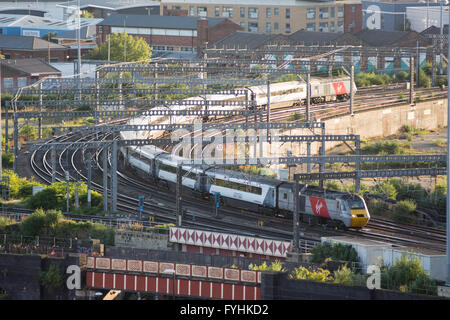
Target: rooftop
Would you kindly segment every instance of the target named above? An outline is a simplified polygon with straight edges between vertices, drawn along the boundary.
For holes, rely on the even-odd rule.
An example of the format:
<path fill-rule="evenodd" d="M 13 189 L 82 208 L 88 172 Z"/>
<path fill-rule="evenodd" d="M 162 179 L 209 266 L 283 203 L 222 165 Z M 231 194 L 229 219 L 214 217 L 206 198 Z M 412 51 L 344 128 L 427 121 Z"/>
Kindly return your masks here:
<path fill-rule="evenodd" d="M 12 59 L 0 60 L 0 65 L 7 66 L 22 72 L 27 73 L 31 75 L 46 74 L 48 73 L 53 74 L 60 74 L 61 71 L 40 59 L 36 59 Z"/>
<path fill-rule="evenodd" d="M 160 1 L 138 0 L 80 0 L 80 8 L 83 9 L 90 7 L 113 10 L 117 10 L 145 6 L 160 6 Z M 71 7 L 77 6 L 77 1 L 68 1 L 64 2 L 60 1 L 61 2 L 58 6 L 67 7 Z"/>
<path fill-rule="evenodd" d="M 4 35 L 3 35 L 0 34 L 0 48 L 3 49 L 26 50 L 39 50 L 58 49 L 67 49 L 64 46 L 35 37 L 29 36 Z"/>
<path fill-rule="evenodd" d="M 403 38 L 410 34 L 412 32 L 394 31 L 379 30 L 373 29 L 374 30 L 365 29 L 356 34 L 355 36 L 366 43 L 371 46 L 389 46 L 399 41 Z"/>
<path fill-rule="evenodd" d="M 12 27 L 31 28 L 38 29 L 61 30 L 73 30 L 77 28 L 76 20 L 60 20 L 43 17 L 28 15 L 2 14 L 0 14 L 0 27 Z M 95 25 L 103 19 L 93 19 L 81 18 L 80 25 L 82 27 L 90 25 Z"/>
<path fill-rule="evenodd" d="M 202 19 L 201 17 L 179 16 L 136 15 L 113 14 L 106 18 L 97 25 L 110 26 L 133 27 L 156 28 L 179 29 L 197 30 L 197 20 Z M 211 27 L 227 18 L 206 18 L 208 21 L 208 26 Z"/>
<path fill-rule="evenodd" d="M 168 3 L 193 4 L 212 4 L 235 5 L 240 5 L 271 6 L 306 6 L 330 4 L 351 3 L 361 3 L 361 0 L 346 0 L 338 1 L 316 0 L 307 1 L 295 0 L 247 0 L 244 2 L 241 0 L 161 0 L 161 4 Z"/>
<path fill-rule="evenodd" d="M 95 39 L 96 33 L 96 27 L 94 26 L 86 26 L 81 28 L 80 37 L 81 40 Z M 59 35 L 54 37 L 56 39 L 72 39 L 76 40 L 77 38 L 77 30 L 71 30 L 60 34 Z"/>
<path fill-rule="evenodd" d="M 222 48 L 233 47 L 254 49 L 264 45 L 268 41 L 279 35 L 273 34 L 267 34 L 248 32 L 236 31 L 220 40 L 214 43 L 213 46 L 217 48 Z"/>

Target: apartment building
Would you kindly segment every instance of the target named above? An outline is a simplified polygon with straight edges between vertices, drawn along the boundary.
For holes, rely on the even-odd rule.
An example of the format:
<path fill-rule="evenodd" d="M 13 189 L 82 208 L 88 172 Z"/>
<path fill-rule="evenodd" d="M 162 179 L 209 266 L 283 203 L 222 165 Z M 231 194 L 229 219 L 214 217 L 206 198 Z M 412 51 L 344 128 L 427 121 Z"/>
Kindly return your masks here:
<path fill-rule="evenodd" d="M 310 31 L 331 32 L 350 32 L 355 33 L 361 30 L 362 18 L 361 1 L 357 0 L 327 1 L 271 0 L 251 0 L 247 1 L 233 0 L 161 0 L 160 15 L 195 16 L 201 16 L 214 18 L 225 17 L 240 25 L 246 32 L 253 32 L 279 34 L 284 34 L 288 35 L 302 29 Z"/>

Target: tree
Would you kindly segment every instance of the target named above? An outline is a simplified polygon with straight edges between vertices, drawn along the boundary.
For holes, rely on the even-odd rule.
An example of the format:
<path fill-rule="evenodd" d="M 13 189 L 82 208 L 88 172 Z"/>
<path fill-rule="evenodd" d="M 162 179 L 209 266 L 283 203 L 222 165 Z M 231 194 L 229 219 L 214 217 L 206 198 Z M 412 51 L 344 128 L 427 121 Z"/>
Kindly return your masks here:
<path fill-rule="evenodd" d="M 134 37 L 125 33 L 112 33 L 109 40 L 110 45 L 108 46 L 108 41 L 104 42 L 98 47 L 92 50 L 87 54 L 86 58 L 101 60 L 108 60 L 108 48 L 110 49 L 110 60 L 115 61 L 125 61 L 129 62 L 134 61 L 140 61 L 150 59 L 152 52 L 151 48 L 143 38 L 139 37 Z"/>
<path fill-rule="evenodd" d="M 64 286 L 64 275 L 63 273 L 57 265 L 53 264 L 51 264 L 48 271 L 47 272 L 43 271 L 40 272 L 39 279 L 40 284 L 46 289 L 50 292 L 57 291 L 61 290 Z"/>
<path fill-rule="evenodd" d="M 81 17 L 84 18 L 94 18 L 94 15 L 90 12 L 86 10 L 82 10 Z"/>
<path fill-rule="evenodd" d="M 57 33 L 55 32 L 51 32 L 42 36 L 42 39 L 53 43 L 57 43 L 58 41 L 53 37 L 56 37 Z"/>

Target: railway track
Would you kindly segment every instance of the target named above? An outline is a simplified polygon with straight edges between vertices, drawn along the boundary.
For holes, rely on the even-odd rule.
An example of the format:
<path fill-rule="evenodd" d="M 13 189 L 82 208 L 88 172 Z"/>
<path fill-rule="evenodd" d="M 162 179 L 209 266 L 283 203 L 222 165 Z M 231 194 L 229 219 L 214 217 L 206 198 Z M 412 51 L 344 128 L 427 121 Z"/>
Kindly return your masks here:
<path fill-rule="evenodd" d="M 149 216 L 154 216 L 158 221 L 154 223 L 175 223 L 174 195 L 162 190 L 160 186 L 153 186 L 131 178 L 122 172 L 118 172 L 119 185 L 127 190 L 127 194 L 118 192 L 118 207 L 119 211 L 128 215 L 129 219 L 117 219 L 110 217 L 90 217 L 98 221 L 104 221 L 110 225 L 117 225 L 138 222 L 147 226 L 155 224 L 137 218 L 137 197 L 129 196 L 130 193 L 146 195 L 146 199 L 152 198 L 144 202 L 145 206 L 142 217 L 147 220 Z M 187 209 L 183 221 L 183 226 L 199 228 L 220 232 L 237 233 L 252 236 L 267 238 L 273 238 L 286 241 L 292 239 L 292 233 L 289 228 L 273 227 L 268 226 L 264 228 L 258 227 L 256 222 L 245 216 L 236 217 L 232 219 L 221 215 L 230 209 L 222 209 L 220 219 L 212 217 L 212 206 L 207 202 L 201 202 L 184 196 L 182 205 Z M 33 170 L 45 183 L 51 183 L 51 167 L 47 158 L 49 153 L 37 150 L 32 155 Z M 70 154 L 72 171 L 76 172 L 77 176 L 86 181 L 86 177 L 79 163 L 83 162 L 83 157 L 79 149 Z M 59 167 L 57 171 L 57 181 L 64 181 L 63 171 L 69 169 L 63 165 L 64 154 L 70 150 L 63 150 L 59 156 Z M 58 139 L 67 143 L 69 139 L 74 142 L 89 139 L 90 137 L 78 138 L 71 136 Z M 95 156 L 97 169 L 102 170 L 98 160 L 103 150 L 98 150 Z M 102 186 L 92 182 L 92 189 L 102 193 Z M 317 242 L 317 238 L 307 238 L 306 240 Z M 42 162 L 42 166 L 38 164 L 37 159 Z M 43 155 L 38 158 L 39 152 Z M 110 163 L 112 157 L 108 156 Z M 72 174 L 70 178 L 75 178 Z"/>
<path fill-rule="evenodd" d="M 212 208 L 208 202 L 202 203 L 196 199 L 184 197 L 183 204 L 187 209 L 183 223 L 189 227 L 200 227 L 216 231 L 237 232 L 255 236 L 268 237 L 275 237 L 281 239 L 288 240 L 292 239 L 291 225 L 282 222 L 279 226 L 277 221 L 270 221 L 276 231 L 268 228 L 257 228 L 251 224 L 256 225 L 255 220 L 239 219 L 241 214 L 231 209 L 220 210 L 224 217 L 220 221 L 210 217 Z M 445 246 L 445 235 L 439 234 L 437 229 L 426 230 L 411 226 L 407 227 L 387 221 L 372 220 L 368 227 L 361 231 L 348 233 L 367 238 L 382 240 L 388 239 L 394 243 L 405 245 L 420 246 L 424 245 L 437 250 Z M 173 195 L 169 195 L 167 191 L 162 191 L 160 186 L 156 186 L 132 177 L 125 172 L 118 172 L 120 186 L 127 188 L 127 193 L 132 192 L 138 194 L 145 190 L 145 194 L 152 199 L 145 201 L 143 217 L 156 216 L 159 222 L 174 222 L 175 218 L 173 213 L 175 200 Z M 77 177 L 87 180 L 80 165 L 84 158 L 83 152 L 65 150 L 59 154 L 59 168 L 56 172 L 57 180 L 62 181 L 64 177 L 63 173 L 65 169 L 71 169 L 77 173 Z M 35 173 L 46 183 L 51 182 L 51 167 L 48 160 L 49 151 L 44 152 L 37 150 L 32 155 L 31 165 Z M 136 216 L 137 211 L 136 198 L 119 192 L 118 197 L 118 207 L 130 217 Z M 60 137 L 54 140 L 49 140 L 45 143 L 56 141 L 80 141 L 84 139 L 93 139 L 92 136 L 78 138 L 72 135 Z M 112 225 L 117 225 L 122 221 L 112 217 L 97 217 L 93 218 L 108 222 Z M 276 117 L 288 111 L 272 109 L 273 115 L 272 120 L 283 119 L 284 116 Z M 99 159 L 100 155 L 105 150 L 97 150 L 95 154 L 95 162 L 98 170 L 102 170 Z M 71 158 L 71 167 L 64 168 L 63 159 L 63 154 Z M 93 189 L 102 193 L 102 186 L 93 182 Z M 303 111 L 304 107 L 290 108 L 289 113 Z M 341 108 L 348 108 L 348 101 L 340 106 L 333 106 L 337 110 Z M 247 212 L 247 216 L 253 216 L 253 219 L 258 219 L 253 213 Z M 314 110 L 318 111 L 326 106 L 316 106 Z M 234 122 L 243 121 L 245 118 L 231 120 Z M 138 221 L 135 217 L 125 221 Z M 311 238 L 312 241 L 318 241 L 318 238 Z M 189 222 L 195 217 L 195 223 Z M 89 217 L 79 217 L 84 220 Z"/>

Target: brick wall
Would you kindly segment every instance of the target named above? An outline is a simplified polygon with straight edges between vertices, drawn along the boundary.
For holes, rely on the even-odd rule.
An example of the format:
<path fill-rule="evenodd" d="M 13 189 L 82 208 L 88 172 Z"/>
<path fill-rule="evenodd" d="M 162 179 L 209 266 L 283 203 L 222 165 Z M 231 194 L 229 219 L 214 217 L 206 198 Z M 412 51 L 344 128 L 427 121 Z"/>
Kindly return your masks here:
<path fill-rule="evenodd" d="M 208 36 L 208 43 L 213 43 L 236 31 L 244 31 L 244 29 L 239 25 L 235 23 L 230 20 L 226 19 L 217 24 L 209 29 Z"/>
<path fill-rule="evenodd" d="M 350 32 L 354 34 L 362 30 L 362 5 L 361 3 L 359 4 L 344 4 L 344 32 Z"/>
<path fill-rule="evenodd" d="M 140 35 L 131 34 L 134 36 L 138 36 L 144 39 L 150 46 L 173 46 L 175 51 L 178 51 L 181 46 L 197 48 L 202 47 L 207 42 L 212 43 L 238 30 L 242 31 L 244 29 L 230 20 L 226 19 L 217 24 L 213 27 L 209 28 L 207 19 L 199 19 L 197 22 L 197 36 L 172 36 L 150 35 Z M 97 39 L 98 43 L 104 42 L 107 40 L 107 36 L 111 31 L 111 27 L 107 26 L 97 26 Z"/>

